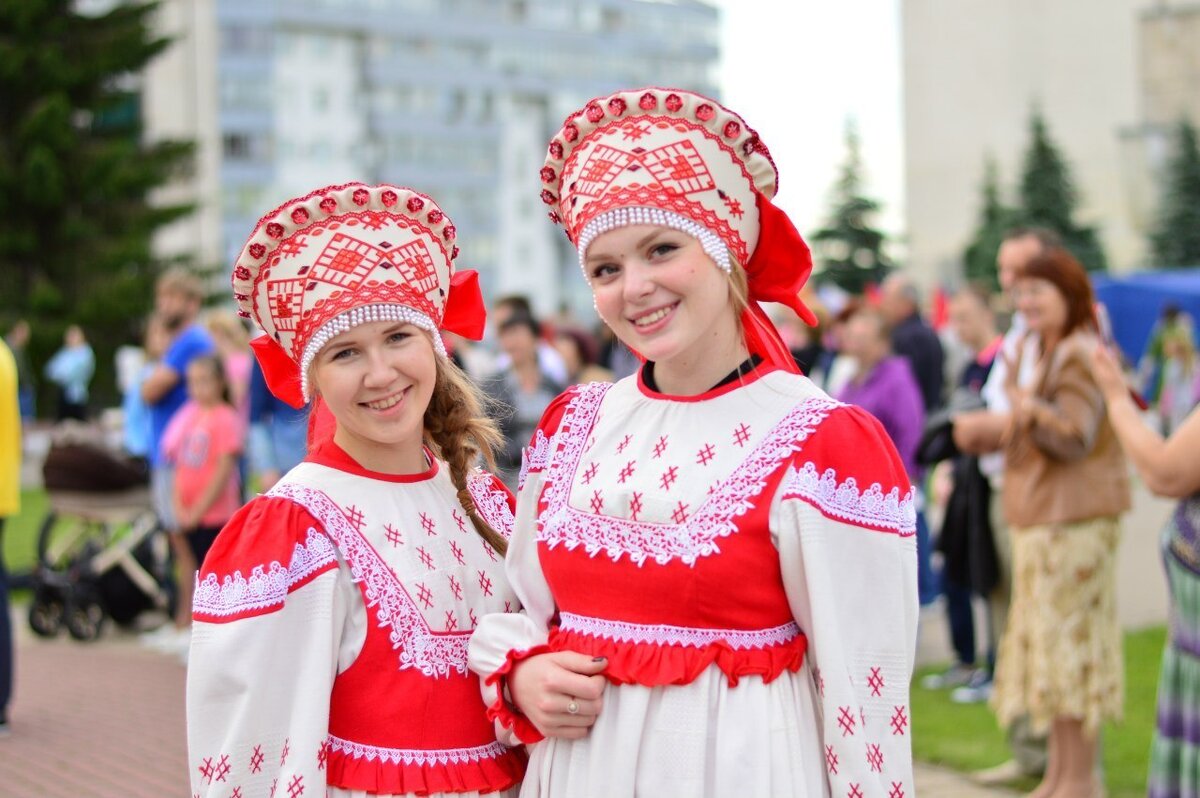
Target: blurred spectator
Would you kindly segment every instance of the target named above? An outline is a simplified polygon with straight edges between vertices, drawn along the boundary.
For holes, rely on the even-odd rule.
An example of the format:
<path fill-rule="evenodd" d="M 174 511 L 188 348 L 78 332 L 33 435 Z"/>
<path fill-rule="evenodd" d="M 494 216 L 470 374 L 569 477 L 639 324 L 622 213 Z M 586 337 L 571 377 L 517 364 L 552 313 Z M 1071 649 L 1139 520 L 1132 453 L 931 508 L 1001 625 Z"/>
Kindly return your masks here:
<path fill-rule="evenodd" d="M 251 473 L 257 478 L 258 490 L 266 492 L 286 473 L 302 461 L 307 453 L 306 443 L 308 408 L 297 409 L 277 398 L 270 392 L 258 361 L 252 361 L 249 396 L 249 431 L 248 448 Z"/>
<path fill-rule="evenodd" d="M 504 448 L 499 454 L 497 463 L 504 481 L 515 493 L 520 468 L 522 451 L 529 443 L 545 409 L 566 386 L 543 370 L 538 354 L 541 329 L 537 321 L 530 316 L 517 314 L 509 317 L 498 326 L 499 345 L 510 365 L 484 385 L 485 390 L 502 405 L 505 411 L 498 420 L 505 440 Z"/>
<path fill-rule="evenodd" d="M 641 361 L 632 351 L 621 342 L 606 324 L 600 324 L 598 328 L 599 345 L 598 364 L 612 372 L 614 381 L 634 374 L 641 367 Z"/>
<path fill-rule="evenodd" d="M 88 389 L 95 370 L 94 353 L 79 325 L 70 325 L 65 332 L 63 345 L 46 364 L 45 375 L 58 386 L 59 396 L 56 419 L 60 421 L 67 419 L 87 420 Z"/>
<path fill-rule="evenodd" d="M 890 331 L 882 314 L 871 309 L 860 309 L 849 318 L 842 332 L 842 353 L 853 358 L 858 369 L 836 397 L 841 401 L 860 406 L 879 420 L 895 446 L 913 484 L 919 486 L 921 473 L 916 461 L 916 451 L 924 429 L 925 412 L 919 387 L 907 359 L 892 353 Z M 932 569 L 929 534 L 918 499 L 917 528 L 918 568 L 918 590 L 922 606 L 936 599 L 937 589 Z"/>
<path fill-rule="evenodd" d="M 206 318 L 205 325 L 212 338 L 221 362 L 228 385 L 233 406 L 237 409 L 244 422 L 249 418 L 249 389 L 252 355 L 249 345 L 249 333 L 244 323 L 234 312 L 227 310 L 217 310 L 209 313 Z"/>
<path fill-rule="evenodd" d="M 934 330 L 920 317 L 919 291 L 909 278 L 899 273 L 892 273 L 881 284 L 880 309 L 892 329 L 892 348 L 895 353 L 906 358 L 909 362 L 920 387 L 924 407 L 931 411 L 942 405 L 944 376 L 943 365 L 944 356 L 940 340 Z"/>
<path fill-rule="evenodd" d="M 174 475 L 172 465 L 163 459 L 161 447 L 162 437 L 170 421 L 187 400 L 185 377 L 188 364 L 194 359 L 215 352 L 215 346 L 208 332 L 196 322 L 204 297 L 203 286 L 199 278 L 186 269 L 176 268 L 163 273 L 156 282 L 155 311 L 170 337 L 164 356 L 142 383 L 142 397 L 151 410 L 151 483 L 156 512 L 169 534 L 181 579 L 190 580 L 197 566 L 186 540 L 180 535 L 174 512 Z M 166 627 L 146 638 L 146 642 L 169 651 L 178 651 L 186 637 L 180 634 L 190 623 L 190 606 L 179 601 L 174 630 Z"/>
<path fill-rule="evenodd" d="M 989 622 L 987 666 L 975 668 L 977 646 L 972 599 L 975 594 L 987 598 L 997 586 L 1000 571 L 989 517 L 990 485 L 980 470 L 977 455 L 960 454 L 950 462 L 951 488 L 936 547 L 943 557 L 942 585 L 946 598 L 947 618 L 956 661 L 946 672 L 926 676 L 922 683 L 927 689 L 956 688 L 950 698 L 959 703 L 972 703 L 989 698 L 999 631 Z M 981 404 L 980 394 L 1004 339 L 997 332 L 989 295 L 981 289 L 968 287 L 955 294 L 950 302 L 949 318 L 955 337 L 972 355 L 956 379 L 957 387 L 949 403 L 949 409 Z"/>
<path fill-rule="evenodd" d="M 1049 730 L 1048 761 L 1039 794 L 1092 795 L 1104 789 L 1096 775 L 1097 736 L 1103 723 L 1121 717 L 1123 697 L 1121 636 L 1116 614 L 1115 563 L 1121 516 L 1130 506 L 1125 459 L 1106 414 L 1103 395 L 1091 372 L 1091 351 L 1098 345 L 1093 292 L 1084 268 L 1063 248 L 1055 247 L 1036 255 L 1019 269 L 1015 289 L 1017 306 L 1032 336 L 1036 336 L 1037 377 L 1024 387 L 1019 377 L 1025 349 L 1008 371 L 1005 388 L 1010 408 L 1003 486 L 1003 510 L 1012 530 L 1013 599 L 997 660 L 992 705 L 1003 727 L 1028 714 L 1035 730 Z"/>
<path fill-rule="evenodd" d="M 493 328 L 499 332 L 509 320 L 519 317 L 530 319 L 537 319 L 529 299 L 522 295 L 509 295 L 496 300 L 488 316 Z M 561 386 L 567 384 L 568 375 L 565 363 L 557 350 L 544 336 L 544 325 L 538 324 L 539 331 L 536 346 L 536 354 L 540 370 Z M 494 365 L 497 374 L 509 370 L 510 360 L 502 344 Z"/>
<path fill-rule="evenodd" d="M 127 454 L 150 462 L 153 436 L 150 408 L 142 397 L 142 386 L 163 356 L 169 343 L 169 335 L 161 318 L 151 315 L 146 322 L 142 350 L 143 354 L 141 363 L 127 384 L 123 386 L 123 447 Z"/>
<path fill-rule="evenodd" d="M 21 420 L 19 409 L 17 364 L 8 346 L 0 339 L 0 737 L 10 734 L 8 710 L 13 688 L 13 643 L 7 571 L 3 556 L 4 548 L 4 527 L 7 518 L 17 515 L 20 510 Z"/>
<path fill-rule="evenodd" d="M 36 415 L 36 382 L 35 375 L 29 360 L 27 349 L 31 334 L 30 324 L 23 319 L 17 321 L 8 333 L 6 340 L 16 364 L 20 416 L 23 421 L 32 421 Z"/>
<path fill-rule="evenodd" d="M 189 398 L 174 416 L 164 432 L 161 444 L 162 459 L 174 466 L 173 507 L 177 530 L 186 541 L 197 570 L 221 530 L 241 505 L 241 495 L 236 463 L 244 446 L 245 428 L 238 412 L 232 405 L 230 388 L 219 355 L 210 354 L 193 358 L 186 367 L 186 385 Z M 195 576 L 193 572 L 180 582 L 179 603 L 191 608 Z M 190 611 L 187 620 L 179 628 L 176 653 L 185 660 L 190 636 L 185 630 L 190 626 Z"/>
<path fill-rule="evenodd" d="M 854 357 L 844 350 L 844 339 L 846 326 L 849 321 L 863 306 L 859 300 L 850 300 L 835 314 L 826 327 L 821 342 L 821 352 L 809 375 L 814 382 L 831 396 L 838 396 L 850 380 L 858 370 L 858 365 Z"/>
<path fill-rule="evenodd" d="M 1113 429 L 1146 485 L 1156 494 L 1181 499 L 1172 518 L 1160 535 L 1160 547 L 1170 589 L 1170 631 L 1162 661 L 1158 691 L 1157 724 L 1153 740 L 1147 788 L 1150 797 L 1195 795 L 1200 781 L 1200 739 L 1191 720 L 1200 704 L 1200 511 L 1200 460 L 1195 453 L 1200 450 L 1200 411 L 1194 411 L 1167 440 L 1145 425 L 1121 374 L 1117 359 L 1105 348 L 1097 348 L 1093 355 L 1093 373 L 1103 393 Z"/>
<path fill-rule="evenodd" d="M 588 332 L 572 326 L 560 326 L 555 330 L 554 345 L 559 352 L 567 368 L 569 385 L 593 382 L 613 382 L 613 372 L 597 364 L 598 343 Z"/>
<path fill-rule="evenodd" d="M 1168 304 L 1163 309 L 1160 319 L 1156 322 L 1146 351 L 1139 364 L 1139 373 L 1146 399 L 1157 408 L 1162 433 L 1167 436 L 1183 422 L 1196 402 L 1196 351 L 1193 320 L 1175 304 Z"/>
<path fill-rule="evenodd" d="M 822 306 L 818 304 L 811 306 L 818 319 L 818 326 L 811 327 L 801 320 L 795 312 L 782 305 L 773 304 L 769 314 L 779 331 L 781 337 L 791 354 L 801 372 L 806 376 L 812 377 L 813 371 L 821 362 L 824 351 L 822 340 L 827 314 Z"/>

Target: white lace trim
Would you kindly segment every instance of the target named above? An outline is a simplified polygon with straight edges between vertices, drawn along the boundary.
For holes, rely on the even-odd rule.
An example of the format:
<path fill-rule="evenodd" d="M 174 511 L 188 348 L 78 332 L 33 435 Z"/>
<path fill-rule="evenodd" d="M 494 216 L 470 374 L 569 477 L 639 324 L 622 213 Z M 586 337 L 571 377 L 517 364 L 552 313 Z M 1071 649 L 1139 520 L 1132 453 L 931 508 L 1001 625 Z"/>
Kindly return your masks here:
<path fill-rule="evenodd" d="M 475 471 L 468 479 L 468 490 L 479 514 L 491 527 L 506 539 L 510 539 L 514 526 L 514 518 L 506 493 L 495 488 L 491 476 L 481 471 Z"/>
<path fill-rule="evenodd" d="M 595 384 L 582 387 L 566 410 L 559 433 L 563 438 L 563 446 L 551 465 L 547 481 L 547 505 L 538 539 L 551 548 L 561 544 L 571 551 L 580 545 L 593 558 L 602 551 L 616 562 L 624 555 L 640 567 L 648 558 L 661 565 L 677 558 L 691 567 L 698 558 L 719 553 L 718 539 L 737 531 L 736 519 L 754 507 L 764 490 L 767 480 L 785 459 L 801 449 L 803 443 L 839 403 L 822 396 L 806 400 L 788 412 L 728 477 L 718 483 L 697 511 L 680 524 L 663 524 L 590 514 L 570 506 L 568 499 L 585 441 L 608 385 Z"/>
<path fill-rule="evenodd" d="M 518 492 L 523 489 L 525 481 L 530 470 L 544 470 L 549 456 L 550 446 L 550 439 L 547 438 L 542 429 L 538 428 L 535 433 L 533 445 L 522 449 L 522 460 L 518 480 Z"/>
<path fill-rule="evenodd" d="M 240 570 L 224 576 L 219 582 L 217 574 L 209 573 L 202 582 L 197 578 L 194 594 L 193 609 L 196 614 L 217 617 L 225 617 L 283 604 L 291 587 L 336 560 L 336 553 L 331 539 L 314 528 L 309 528 L 304 544 L 295 543 L 290 561 L 285 568 L 279 561 L 253 567 L 249 578 L 243 577 Z"/>
<path fill-rule="evenodd" d="M 401 749 L 380 747 L 349 741 L 329 734 L 328 741 L 330 750 L 341 752 L 353 758 L 407 765 L 460 764 L 498 758 L 506 753 L 507 748 L 497 741 L 486 745 L 468 748 L 442 749 Z"/>
<path fill-rule="evenodd" d="M 303 507 L 324 525 L 326 533 L 333 539 L 347 561 L 355 581 L 362 584 L 369 607 L 375 607 L 380 626 L 390 627 L 389 636 L 394 649 L 399 650 L 400 669 L 415 668 L 428 677 L 447 676 L 452 669 L 461 675 L 466 673 L 467 649 L 470 633 L 433 633 L 420 612 L 392 571 L 366 539 L 350 525 L 340 507 L 326 493 L 294 483 L 285 482 L 276 485 L 267 495 L 290 499 Z"/>
<path fill-rule="evenodd" d="M 915 490 L 911 487 L 902 499 L 898 487 L 894 487 L 885 495 L 879 482 L 860 492 L 855 478 L 851 477 L 839 484 L 835 470 L 829 467 L 819 476 L 815 464 L 809 460 L 800 468 L 790 466 L 781 484 L 781 495 L 785 498 L 800 498 L 813 504 L 824 513 L 861 525 L 893 530 L 902 535 L 915 534 L 916 524 Z"/>
<path fill-rule="evenodd" d="M 660 645 L 680 645 L 701 648 L 716 642 L 725 642 L 735 650 L 762 649 L 787 643 L 801 634 L 799 627 L 793 621 L 774 628 L 756 630 L 732 630 L 661 625 L 645 625 L 616 621 L 560 612 L 560 628 L 618 642 L 645 643 Z"/>

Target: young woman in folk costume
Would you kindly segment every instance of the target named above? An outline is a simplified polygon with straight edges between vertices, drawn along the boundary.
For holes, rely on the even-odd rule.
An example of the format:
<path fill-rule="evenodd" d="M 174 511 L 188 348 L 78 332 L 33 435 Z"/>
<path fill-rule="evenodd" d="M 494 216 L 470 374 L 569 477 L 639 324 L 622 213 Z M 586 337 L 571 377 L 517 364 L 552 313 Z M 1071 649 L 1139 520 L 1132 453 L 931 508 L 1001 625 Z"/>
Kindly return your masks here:
<path fill-rule="evenodd" d="M 466 668 L 468 638 L 479 618 L 518 606 L 504 576 L 502 554 L 513 523 L 510 492 L 492 475 L 473 469 L 474 460 L 499 444 L 498 433 L 481 412 L 477 392 L 446 356 L 439 330 L 479 338 L 485 317 L 475 273 L 455 270 L 454 226 L 429 197 L 401 187 L 352 185 L 328 187 L 283 205 L 260 221 L 238 259 L 232 282 L 238 304 L 267 333 L 253 344 L 273 393 L 296 406 L 317 394 L 335 418 L 335 431 L 271 489 L 246 505 L 220 533 L 198 576 L 187 697 L 192 793 L 204 796 L 409 795 L 494 793 L 513 790 L 523 771 L 524 754 L 499 743 L 480 697 L 479 679 Z"/>
<path fill-rule="evenodd" d="M 814 321 L 797 296 L 812 267 L 808 249 L 785 214 L 772 205 L 777 172 L 764 145 L 740 117 L 701 95 L 646 88 L 596 99 L 568 120 L 549 145 L 541 195 L 576 247 L 600 317 L 645 363 L 638 373 L 611 386 L 597 383 L 571 388 L 551 405 L 529 445 L 506 569 L 525 612 L 484 617 L 471 640 L 470 667 L 482 676 L 489 712 L 509 734 L 533 744 L 522 795 L 585 796 L 913 796 L 908 691 L 916 638 L 917 606 L 913 495 L 902 463 L 878 422 L 863 411 L 834 402 L 802 375 L 757 301 L 780 301 Z"/>

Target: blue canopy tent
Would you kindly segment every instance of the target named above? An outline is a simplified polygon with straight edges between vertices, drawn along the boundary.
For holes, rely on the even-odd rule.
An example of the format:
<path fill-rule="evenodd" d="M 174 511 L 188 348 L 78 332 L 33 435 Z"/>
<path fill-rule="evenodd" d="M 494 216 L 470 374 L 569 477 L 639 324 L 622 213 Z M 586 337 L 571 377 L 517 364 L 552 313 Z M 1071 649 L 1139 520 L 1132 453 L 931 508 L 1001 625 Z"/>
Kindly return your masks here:
<path fill-rule="evenodd" d="M 1112 323 L 1114 339 L 1130 361 L 1136 363 L 1146 349 L 1152 329 L 1167 304 L 1175 304 L 1200 324 L 1200 268 L 1194 268 L 1115 275 L 1093 275 L 1093 283 L 1098 299 L 1106 306 Z"/>

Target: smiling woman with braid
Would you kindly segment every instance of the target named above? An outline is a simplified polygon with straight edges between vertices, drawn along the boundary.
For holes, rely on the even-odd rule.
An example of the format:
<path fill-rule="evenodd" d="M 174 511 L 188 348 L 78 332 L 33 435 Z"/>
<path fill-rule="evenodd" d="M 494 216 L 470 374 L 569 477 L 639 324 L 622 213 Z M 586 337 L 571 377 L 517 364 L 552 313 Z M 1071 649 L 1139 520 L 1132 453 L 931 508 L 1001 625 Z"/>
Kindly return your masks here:
<path fill-rule="evenodd" d="M 501 440 L 474 387 L 446 356 L 442 330 L 479 339 L 485 316 L 474 272 L 455 270 L 455 227 L 430 198 L 405 188 L 353 184 L 326 188 L 285 204 L 261 220 L 240 255 L 233 276 L 235 299 L 265 333 L 252 344 L 273 394 L 297 407 L 317 396 L 334 419 L 332 435 L 320 436 L 305 461 L 241 510 L 219 535 L 198 576 L 188 687 L 189 751 L 192 793 L 199 795 L 326 795 L 347 798 L 369 795 L 496 794 L 514 790 L 524 771 L 524 754 L 499 743 L 480 695 L 479 678 L 467 670 L 467 641 L 479 617 L 518 609 L 503 572 L 503 557 L 513 522 L 511 495 L 497 478 L 474 467 L 481 455 L 489 460 Z"/>

